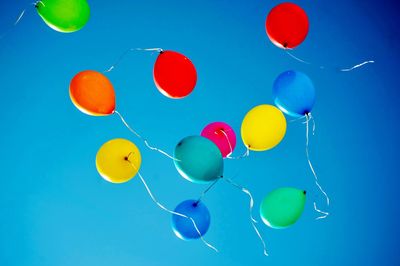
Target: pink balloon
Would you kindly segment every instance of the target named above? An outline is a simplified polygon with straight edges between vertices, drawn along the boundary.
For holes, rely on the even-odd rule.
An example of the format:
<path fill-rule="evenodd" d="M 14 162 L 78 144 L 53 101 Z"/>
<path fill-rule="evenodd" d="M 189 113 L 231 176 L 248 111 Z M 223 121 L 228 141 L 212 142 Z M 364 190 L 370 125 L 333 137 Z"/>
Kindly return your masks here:
<path fill-rule="evenodd" d="M 232 153 L 236 145 L 236 136 L 234 130 L 227 124 L 223 122 L 214 122 L 209 124 L 202 130 L 201 135 L 202 136 L 209 139 L 215 143 L 221 152 L 222 156 L 225 158 Z"/>

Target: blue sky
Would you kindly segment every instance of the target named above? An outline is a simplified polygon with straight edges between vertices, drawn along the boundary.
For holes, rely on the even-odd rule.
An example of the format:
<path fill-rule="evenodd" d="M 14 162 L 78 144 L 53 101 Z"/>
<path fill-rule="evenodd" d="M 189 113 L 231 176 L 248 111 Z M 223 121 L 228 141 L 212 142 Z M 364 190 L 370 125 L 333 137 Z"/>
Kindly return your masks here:
<path fill-rule="evenodd" d="M 398 121 L 400 110 L 398 103 L 399 20 L 394 1 L 294 1 L 306 10 L 310 21 L 310 31 L 306 41 L 293 52 L 313 64 L 307 65 L 295 61 L 271 43 L 265 33 L 264 25 L 267 12 L 280 1 L 136 1 L 122 0 L 117 2 L 89 1 L 92 16 L 85 28 L 73 34 L 61 34 L 47 27 L 33 9 L 29 9 L 22 21 L 0 41 L 0 95 L 1 114 L 0 163 L 2 171 L 0 193 L 0 265 L 14 266 L 115 265 L 365 265 L 398 265 L 399 208 L 397 203 L 399 130 Z M 271 257 L 263 257 L 261 246 L 248 220 L 248 198 L 226 182 L 219 182 L 204 200 L 211 213 L 211 226 L 205 238 L 221 250 L 218 255 L 198 241 L 186 242 L 177 238 L 171 228 L 171 216 L 156 208 L 137 177 L 122 185 L 109 184 L 97 174 L 94 161 L 97 150 L 106 141 L 119 137 L 130 139 L 138 145 L 143 157 L 141 172 L 161 202 L 172 208 L 185 199 L 197 198 L 206 186 L 193 184 L 180 177 L 171 160 L 147 149 L 124 127 L 117 117 L 91 117 L 79 112 L 70 102 L 68 88 L 71 78 L 80 71 L 87 69 L 105 71 L 127 48 L 160 47 L 182 52 L 192 60 L 198 70 L 198 83 L 193 93 L 183 100 L 171 100 L 159 93 L 152 80 L 152 68 L 157 55 L 143 52 L 130 53 L 114 71 L 107 75 L 116 88 L 117 108 L 131 125 L 158 147 L 171 152 L 182 138 L 200 133 L 205 124 L 215 121 L 226 121 L 239 133 L 241 122 L 246 112 L 255 105 L 272 102 L 272 84 L 277 75 L 292 68 L 307 73 L 316 85 L 317 99 L 313 112 L 317 125 L 316 134 L 311 140 L 310 155 L 322 183 L 332 200 L 329 219 L 314 221 L 313 200 L 323 201 L 316 189 L 304 154 L 305 128 L 302 123 L 289 123 L 286 136 L 279 146 L 267 152 L 252 152 L 247 160 L 225 161 L 225 175 L 248 187 L 255 196 L 257 209 L 263 197 L 276 187 L 293 186 L 309 191 L 305 211 L 297 224 L 285 230 L 274 230 L 260 224 Z M 0 2 L 0 29 L 7 29 L 30 1 Z M 377 62 L 349 73 L 337 72 L 337 68 L 350 66 L 371 59 Z M 238 135 L 237 154 L 245 151 Z M 325 65 L 327 70 L 319 70 L 318 65 Z"/>

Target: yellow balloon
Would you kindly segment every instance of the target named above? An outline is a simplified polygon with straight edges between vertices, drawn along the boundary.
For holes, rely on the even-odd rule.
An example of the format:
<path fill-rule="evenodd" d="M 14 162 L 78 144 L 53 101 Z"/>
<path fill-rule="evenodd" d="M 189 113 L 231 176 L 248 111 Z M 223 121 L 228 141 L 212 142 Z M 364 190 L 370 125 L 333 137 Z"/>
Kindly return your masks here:
<path fill-rule="evenodd" d="M 263 104 L 264 105 L 259 105 L 251 109 L 244 118 L 241 127 L 241 135 L 244 143 L 248 149 L 255 151 L 263 151 L 268 150 L 278 145 L 283 138 L 286 132 L 286 119 L 282 112 L 276 107 L 271 105 Z"/>
<path fill-rule="evenodd" d="M 113 183 L 123 183 L 128 181 L 136 175 L 140 167 L 141 163 L 141 155 L 139 150 L 135 144 L 125 139 L 119 138 L 108 141 L 103 144 L 97 153 L 96 158 L 96 167 L 100 175 L 106 180 Z"/>

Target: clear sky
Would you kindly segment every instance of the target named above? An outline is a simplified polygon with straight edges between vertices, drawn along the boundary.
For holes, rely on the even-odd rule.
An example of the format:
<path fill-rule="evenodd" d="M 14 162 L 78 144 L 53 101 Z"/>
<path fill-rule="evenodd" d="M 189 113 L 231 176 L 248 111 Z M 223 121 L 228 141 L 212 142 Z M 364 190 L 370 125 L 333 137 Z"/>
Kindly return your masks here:
<path fill-rule="evenodd" d="M 310 32 L 304 43 L 293 52 L 313 64 L 307 65 L 295 61 L 270 42 L 265 33 L 265 19 L 268 11 L 280 1 L 230 1 L 214 0 L 192 1 L 143 1 L 123 0 L 117 1 L 91 0 L 91 19 L 82 31 L 71 34 L 61 34 L 47 27 L 33 9 L 29 9 L 21 22 L 0 41 L 0 104 L 1 108 L 0 139 L 0 265 L 5 266 L 218 265 L 399 265 L 399 214 L 398 198 L 399 102 L 398 98 L 399 22 L 395 1 L 362 1 L 348 0 L 326 1 L 294 1 L 306 10 L 310 21 Z M 260 229 L 266 241 L 270 256 L 264 258 L 260 243 L 248 220 L 248 198 L 226 182 L 219 182 L 204 200 L 211 213 L 211 226 L 205 237 L 221 251 L 217 254 L 198 241 L 185 242 L 176 237 L 171 228 L 171 217 L 153 204 L 138 177 L 123 185 L 109 184 L 98 175 L 94 163 L 97 150 L 105 141 L 120 137 L 129 139 L 138 145 L 143 157 L 141 172 L 161 202 L 172 209 L 183 200 L 197 198 L 206 186 L 193 184 L 180 177 L 171 160 L 149 150 L 123 126 L 116 116 L 90 117 L 78 111 L 70 101 L 68 88 L 71 78 L 80 71 L 88 69 L 105 71 L 127 48 L 160 47 L 181 52 L 191 59 L 198 71 L 198 83 L 193 93 L 183 100 L 170 100 L 157 91 L 152 79 L 152 69 L 157 54 L 138 52 L 129 54 L 113 72 L 107 74 L 116 89 L 117 107 L 131 125 L 155 145 L 170 152 L 183 137 L 198 134 L 210 122 L 225 121 L 233 127 L 238 135 L 237 155 L 245 151 L 239 135 L 241 122 L 246 112 L 255 105 L 272 102 L 272 84 L 277 75 L 292 68 L 307 73 L 316 85 L 317 99 L 313 114 L 316 120 L 316 134 L 311 140 L 311 157 L 322 184 L 331 197 L 331 216 L 322 221 L 314 221 L 313 200 L 323 202 L 315 187 L 305 156 L 305 126 L 299 122 L 289 123 L 285 138 L 275 149 L 265 152 L 252 152 L 247 159 L 225 162 L 225 175 L 250 188 L 256 199 L 255 214 L 263 197 L 276 187 L 291 186 L 308 190 L 306 208 L 300 220 L 292 227 L 284 230 L 273 230 L 260 223 Z M 30 1 L 0 1 L 0 32 L 7 29 Z M 351 66 L 371 58 L 377 62 L 349 73 L 338 72 L 337 68 Z M 319 64 L 328 68 L 321 71 Z"/>

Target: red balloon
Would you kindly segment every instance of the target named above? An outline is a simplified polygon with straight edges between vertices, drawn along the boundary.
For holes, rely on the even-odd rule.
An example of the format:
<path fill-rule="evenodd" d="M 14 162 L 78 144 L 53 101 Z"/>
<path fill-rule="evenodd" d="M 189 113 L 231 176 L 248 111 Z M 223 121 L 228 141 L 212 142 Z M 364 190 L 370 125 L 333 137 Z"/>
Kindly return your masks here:
<path fill-rule="evenodd" d="M 266 21 L 266 31 L 268 36 L 273 43 L 280 48 L 287 49 L 287 48 L 291 49 L 294 48 L 303 42 L 306 37 L 308 33 L 309 28 L 309 24 L 307 15 L 303 9 L 299 6 L 293 3 L 286 2 L 278 5 L 273 8 L 268 15 Z"/>
<path fill-rule="evenodd" d="M 196 84 L 197 80 L 197 73 L 195 68 L 192 62 L 185 56 L 177 52 L 171 51 L 162 51 L 159 55 L 155 63 L 153 71 L 153 76 L 155 84 L 159 91 L 166 96 L 172 98 L 177 99 L 185 97 L 190 94 L 193 90 Z"/>

